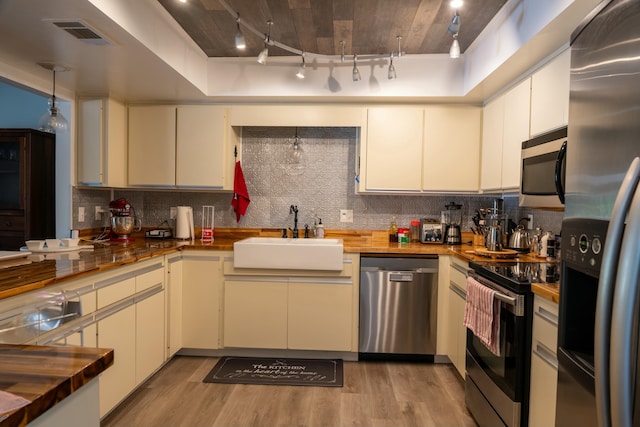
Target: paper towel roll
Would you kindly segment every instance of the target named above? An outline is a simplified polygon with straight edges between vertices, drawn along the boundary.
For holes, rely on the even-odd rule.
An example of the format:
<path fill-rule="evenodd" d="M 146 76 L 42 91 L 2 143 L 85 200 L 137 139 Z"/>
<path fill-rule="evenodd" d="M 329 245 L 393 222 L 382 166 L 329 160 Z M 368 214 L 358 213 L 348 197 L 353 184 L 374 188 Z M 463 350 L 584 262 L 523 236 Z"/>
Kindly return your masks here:
<path fill-rule="evenodd" d="M 181 239 L 194 239 L 194 234 L 193 211 L 192 207 L 186 206 L 177 206 L 176 229 L 176 238 Z"/>

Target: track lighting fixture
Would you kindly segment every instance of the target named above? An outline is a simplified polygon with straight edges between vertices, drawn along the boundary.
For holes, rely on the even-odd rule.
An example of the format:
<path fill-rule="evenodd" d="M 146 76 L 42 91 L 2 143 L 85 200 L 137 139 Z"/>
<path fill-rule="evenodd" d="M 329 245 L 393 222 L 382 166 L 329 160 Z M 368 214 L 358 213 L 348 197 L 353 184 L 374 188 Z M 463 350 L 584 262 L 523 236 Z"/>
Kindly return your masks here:
<path fill-rule="evenodd" d="M 390 64 L 388 70 L 388 79 L 391 80 L 396 78 L 397 77 L 395 68 L 393 64 L 393 55 L 391 52 L 390 57 Z"/>
<path fill-rule="evenodd" d="M 268 49 L 268 44 L 271 42 L 270 37 L 271 26 L 273 25 L 273 21 L 269 20 L 268 22 L 267 20 L 268 30 L 268 34 L 265 35 L 264 44 L 264 48 L 260 53 L 257 58 L 257 62 L 261 64 L 266 64 L 269 52 Z"/>
<path fill-rule="evenodd" d="M 67 68 L 53 64 L 47 63 L 39 63 L 40 66 L 53 72 L 53 89 L 51 98 L 49 98 L 47 111 L 39 120 L 39 129 L 46 132 L 53 133 L 60 133 L 68 130 L 68 122 L 64 116 L 58 110 L 58 105 L 55 93 L 55 82 L 56 72 L 62 72 L 67 71 Z"/>
<path fill-rule="evenodd" d="M 303 52 L 301 56 L 302 60 L 301 64 L 296 74 L 296 78 L 297 77 L 300 79 L 304 79 L 305 77 L 305 72 L 306 68 L 304 52 Z"/>
<path fill-rule="evenodd" d="M 460 21 L 460 17 L 457 10 L 456 10 L 455 14 L 448 28 L 448 32 L 451 34 L 458 34 L 460 29 L 461 22 Z"/>
<path fill-rule="evenodd" d="M 237 26 L 237 30 L 235 36 L 235 45 L 237 49 L 245 49 L 246 45 L 246 41 L 243 33 L 240 27 L 240 14 L 238 13 L 236 21 Z"/>
<path fill-rule="evenodd" d="M 457 37 L 459 36 L 455 33 L 453 37 L 453 42 L 450 49 L 449 53 L 450 57 L 451 58 L 455 59 L 460 57 L 460 46 Z"/>
<path fill-rule="evenodd" d="M 359 71 L 357 67 L 357 55 L 354 55 L 352 75 L 352 78 L 354 82 L 359 81 L 361 80 L 361 76 Z"/>

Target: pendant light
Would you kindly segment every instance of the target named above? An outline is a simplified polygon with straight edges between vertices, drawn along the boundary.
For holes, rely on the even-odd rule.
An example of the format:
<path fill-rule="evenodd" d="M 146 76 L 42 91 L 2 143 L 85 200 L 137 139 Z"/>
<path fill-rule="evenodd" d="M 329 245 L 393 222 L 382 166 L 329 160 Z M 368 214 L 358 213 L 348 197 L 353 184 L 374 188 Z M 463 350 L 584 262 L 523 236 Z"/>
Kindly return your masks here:
<path fill-rule="evenodd" d="M 42 115 L 39 121 L 38 128 L 43 131 L 51 133 L 60 133 L 68 131 L 68 122 L 64 116 L 58 110 L 58 103 L 55 94 L 55 82 L 56 72 L 63 72 L 68 70 L 64 67 L 48 63 L 39 63 L 40 66 L 48 70 L 51 70 L 53 74 L 53 88 L 52 95 L 48 101 L 48 108 L 46 113 Z"/>
<path fill-rule="evenodd" d="M 451 58 L 455 59 L 460 57 L 460 46 L 457 38 L 458 36 L 456 33 L 453 37 L 453 42 L 451 46 L 449 54 L 450 54 L 450 58 Z"/>
<path fill-rule="evenodd" d="M 305 56 L 304 51 L 301 55 L 302 61 L 300 66 L 296 74 L 296 78 L 297 77 L 300 79 L 304 79 L 305 77 L 306 64 L 305 61 Z"/>
<path fill-rule="evenodd" d="M 391 80 L 396 78 L 397 77 L 395 68 L 393 64 L 393 55 L 391 52 L 390 57 L 390 64 L 388 70 L 388 79 Z"/>

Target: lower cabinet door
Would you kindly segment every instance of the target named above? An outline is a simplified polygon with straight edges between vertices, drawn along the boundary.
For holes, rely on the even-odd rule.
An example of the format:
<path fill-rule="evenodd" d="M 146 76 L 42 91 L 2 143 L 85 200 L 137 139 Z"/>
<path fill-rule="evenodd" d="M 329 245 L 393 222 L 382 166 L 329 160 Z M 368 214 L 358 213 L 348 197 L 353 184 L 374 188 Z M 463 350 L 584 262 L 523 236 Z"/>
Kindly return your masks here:
<path fill-rule="evenodd" d="M 105 415 L 133 390 L 136 384 L 135 366 L 136 332 L 134 325 L 136 320 L 135 306 L 131 305 L 105 319 L 98 322 L 98 348 L 114 348 L 114 364 L 101 374 L 99 383 L 100 391 L 100 418 Z"/>
<path fill-rule="evenodd" d="M 225 281 L 224 306 L 224 347 L 287 349 L 287 283 L 266 281 Z"/>
<path fill-rule="evenodd" d="M 164 363 L 165 349 L 165 336 L 164 331 L 165 319 L 164 300 L 165 292 L 162 291 L 136 304 L 136 366 L 135 370 L 136 384 L 140 384 Z"/>
<path fill-rule="evenodd" d="M 557 384 L 558 376 L 556 355 L 550 350 L 534 341 L 532 350 L 531 362 L 529 424 L 530 427 L 542 427 L 555 425 L 555 414 L 557 391 Z"/>
<path fill-rule="evenodd" d="M 353 290 L 351 284 L 301 283 L 292 283 L 289 287 L 288 322 L 288 348 L 293 349 L 337 351 L 350 351 L 352 340 L 352 316 L 353 312 L 352 295 Z"/>

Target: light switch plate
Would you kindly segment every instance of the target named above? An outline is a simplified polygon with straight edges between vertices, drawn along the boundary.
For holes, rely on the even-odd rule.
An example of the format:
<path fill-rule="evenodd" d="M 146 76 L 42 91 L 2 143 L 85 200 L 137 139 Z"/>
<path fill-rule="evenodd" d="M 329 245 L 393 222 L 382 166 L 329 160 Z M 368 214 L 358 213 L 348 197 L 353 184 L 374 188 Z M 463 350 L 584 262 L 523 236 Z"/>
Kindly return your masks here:
<path fill-rule="evenodd" d="M 351 223 L 353 223 L 353 210 L 340 209 L 340 222 Z"/>

